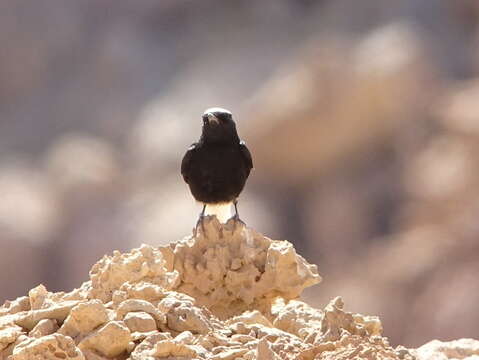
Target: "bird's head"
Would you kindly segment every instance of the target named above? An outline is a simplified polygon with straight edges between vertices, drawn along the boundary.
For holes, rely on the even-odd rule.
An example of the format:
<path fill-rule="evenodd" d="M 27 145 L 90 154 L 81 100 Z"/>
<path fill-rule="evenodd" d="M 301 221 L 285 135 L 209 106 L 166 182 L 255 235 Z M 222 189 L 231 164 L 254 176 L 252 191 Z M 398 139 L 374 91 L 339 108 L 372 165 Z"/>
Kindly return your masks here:
<path fill-rule="evenodd" d="M 202 117 L 203 121 L 202 137 L 204 142 L 215 143 L 227 143 L 235 141 L 239 141 L 236 129 L 235 123 L 233 120 L 231 112 L 223 108 L 213 107 L 215 108 L 210 108 L 205 111 Z"/>

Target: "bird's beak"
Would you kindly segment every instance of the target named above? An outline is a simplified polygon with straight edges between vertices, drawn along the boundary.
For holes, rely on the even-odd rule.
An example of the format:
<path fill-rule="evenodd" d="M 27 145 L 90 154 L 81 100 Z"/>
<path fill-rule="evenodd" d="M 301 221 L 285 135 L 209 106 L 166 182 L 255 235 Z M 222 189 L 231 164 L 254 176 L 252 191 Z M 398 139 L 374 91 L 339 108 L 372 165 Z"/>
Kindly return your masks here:
<path fill-rule="evenodd" d="M 208 122 L 211 124 L 217 125 L 219 124 L 219 120 L 214 114 L 210 113 L 207 114 Z"/>

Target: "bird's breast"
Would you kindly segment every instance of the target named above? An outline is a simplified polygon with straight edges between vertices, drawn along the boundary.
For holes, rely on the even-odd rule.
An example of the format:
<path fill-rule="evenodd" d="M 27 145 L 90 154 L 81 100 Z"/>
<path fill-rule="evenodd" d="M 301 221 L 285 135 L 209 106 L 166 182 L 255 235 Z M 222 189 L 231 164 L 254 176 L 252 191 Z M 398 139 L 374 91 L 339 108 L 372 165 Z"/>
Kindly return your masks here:
<path fill-rule="evenodd" d="M 191 180 L 189 182 L 190 188 L 197 199 L 201 201 L 214 203 L 230 201 L 237 197 L 242 190 L 247 178 L 245 167 L 239 149 L 234 147 L 221 146 L 205 147 L 198 149 L 192 162 Z"/>

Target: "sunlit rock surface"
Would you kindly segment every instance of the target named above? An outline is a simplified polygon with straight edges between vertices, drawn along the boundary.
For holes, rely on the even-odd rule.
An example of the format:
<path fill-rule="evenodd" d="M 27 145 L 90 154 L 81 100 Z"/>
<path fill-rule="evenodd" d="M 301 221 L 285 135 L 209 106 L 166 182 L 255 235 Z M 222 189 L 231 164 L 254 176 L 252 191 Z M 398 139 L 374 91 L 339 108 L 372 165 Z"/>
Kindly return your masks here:
<path fill-rule="evenodd" d="M 380 318 L 346 312 L 341 297 L 334 298 L 323 310 L 313 308 L 300 300 L 301 291 L 321 281 L 316 267 L 297 254 L 292 244 L 286 241 L 272 240 L 239 223 L 229 222 L 221 225 L 215 217 L 206 217 L 195 237 L 188 237 L 160 248 L 144 245 L 127 253 L 114 252 L 113 256 L 105 256 L 91 268 L 89 280 L 70 293 L 50 293 L 41 285 L 29 291 L 29 295 L 4 304 L 0 309 L 0 358 L 9 360 L 46 359 L 94 360 L 109 359 L 153 360 L 160 359 L 234 359 L 238 360 L 267 359 L 413 359 L 412 352 L 402 347 L 392 348 L 382 333 Z M 414 351 L 420 359 L 451 359 L 455 352 L 442 350 L 437 342 Z M 477 343 L 465 342 L 452 347 L 458 351 L 471 345 L 470 355 L 477 354 Z M 441 353 L 441 357 L 433 357 L 432 352 Z"/>

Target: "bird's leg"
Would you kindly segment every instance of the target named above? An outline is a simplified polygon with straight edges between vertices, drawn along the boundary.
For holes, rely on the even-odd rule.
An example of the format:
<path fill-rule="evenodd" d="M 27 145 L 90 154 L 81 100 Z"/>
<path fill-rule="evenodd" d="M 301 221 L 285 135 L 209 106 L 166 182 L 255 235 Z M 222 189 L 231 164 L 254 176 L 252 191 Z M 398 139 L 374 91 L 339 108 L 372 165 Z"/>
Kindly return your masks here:
<path fill-rule="evenodd" d="M 199 225 L 201 225 L 201 227 L 204 235 L 205 233 L 204 224 L 203 222 L 205 214 L 206 204 L 203 204 L 203 207 L 201 213 L 199 214 L 199 218 L 194 229 L 194 237 L 198 236 L 197 235 L 197 230 Z"/>
<path fill-rule="evenodd" d="M 235 224 L 239 222 L 240 223 L 244 225 L 247 225 L 240 219 L 238 210 L 237 205 L 238 201 L 236 198 L 233 203 L 234 205 L 235 211 L 235 215 L 233 217 Z"/>

